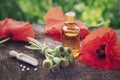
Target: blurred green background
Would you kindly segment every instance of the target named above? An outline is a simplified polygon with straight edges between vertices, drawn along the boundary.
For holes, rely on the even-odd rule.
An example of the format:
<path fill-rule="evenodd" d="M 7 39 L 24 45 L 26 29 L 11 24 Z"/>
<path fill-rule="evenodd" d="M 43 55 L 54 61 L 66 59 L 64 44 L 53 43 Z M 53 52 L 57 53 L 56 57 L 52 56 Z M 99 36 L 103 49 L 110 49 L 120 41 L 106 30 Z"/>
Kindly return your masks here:
<path fill-rule="evenodd" d="M 41 24 L 45 24 L 44 16 L 45 14 L 49 9 L 50 8 L 54 6 L 59 6 L 63 9 L 64 13 L 65 13 L 72 10 L 76 12 L 76 17 L 83 22 L 89 27 L 93 27 L 100 26 L 102 25 L 106 27 L 119 28 L 120 24 L 120 0 L 0 0 L 0 20 L 3 20 L 5 18 L 11 18 L 22 21 L 29 21 L 31 24 L 36 23 Z"/>

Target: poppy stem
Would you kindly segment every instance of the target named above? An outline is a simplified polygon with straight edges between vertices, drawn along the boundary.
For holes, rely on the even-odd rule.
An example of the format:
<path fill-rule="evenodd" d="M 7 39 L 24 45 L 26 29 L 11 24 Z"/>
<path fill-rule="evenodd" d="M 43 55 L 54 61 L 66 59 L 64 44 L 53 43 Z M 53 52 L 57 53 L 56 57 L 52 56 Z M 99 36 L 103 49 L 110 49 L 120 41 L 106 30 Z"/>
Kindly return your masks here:
<path fill-rule="evenodd" d="M 1 44 L 10 40 L 11 38 L 9 36 L 8 38 L 1 40 L 0 39 L 0 44 Z"/>

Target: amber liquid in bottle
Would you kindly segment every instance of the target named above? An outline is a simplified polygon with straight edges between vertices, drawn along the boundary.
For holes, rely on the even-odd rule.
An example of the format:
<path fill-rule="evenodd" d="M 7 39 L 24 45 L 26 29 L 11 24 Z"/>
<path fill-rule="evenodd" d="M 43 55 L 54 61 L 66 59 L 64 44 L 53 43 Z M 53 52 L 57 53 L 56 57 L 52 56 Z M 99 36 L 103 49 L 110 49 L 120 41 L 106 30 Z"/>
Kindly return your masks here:
<path fill-rule="evenodd" d="M 62 30 L 62 45 L 65 47 L 70 47 L 72 49 L 72 53 L 70 54 L 74 57 L 77 57 L 79 55 L 80 41 L 80 30 L 79 26 L 75 23 L 75 15 L 72 15 L 72 13 L 69 17 L 69 14 L 65 16 L 68 16 L 66 18 L 65 25 Z"/>

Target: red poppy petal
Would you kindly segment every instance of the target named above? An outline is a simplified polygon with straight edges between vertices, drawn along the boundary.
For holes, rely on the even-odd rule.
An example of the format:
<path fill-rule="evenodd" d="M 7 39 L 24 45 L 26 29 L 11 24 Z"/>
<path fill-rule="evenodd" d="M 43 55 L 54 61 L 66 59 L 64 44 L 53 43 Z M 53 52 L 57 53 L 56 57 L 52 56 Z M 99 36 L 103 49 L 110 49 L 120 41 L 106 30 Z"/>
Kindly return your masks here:
<path fill-rule="evenodd" d="M 114 54 L 114 58 L 119 60 L 120 62 L 120 44 L 115 44 L 117 45 L 114 45 L 112 50 Z"/>
<path fill-rule="evenodd" d="M 27 37 L 31 37 L 34 38 L 35 34 L 33 29 L 31 25 L 30 24 L 26 24 L 28 25 L 24 26 L 24 29 L 19 29 L 19 31 L 17 30 L 12 33 L 12 40 L 17 41 L 24 41 L 28 42 L 28 41 Z"/>
<path fill-rule="evenodd" d="M 63 12 L 61 8 L 59 7 L 52 7 L 54 8 L 50 8 L 48 12 L 47 12 L 45 16 L 45 20 L 49 19 L 58 20 L 58 21 L 61 20 L 65 20 L 65 17 Z"/>
<path fill-rule="evenodd" d="M 112 69 L 112 70 L 116 69 L 120 69 L 120 49 L 119 51 L 120 47 L 120 44 L 116 44 L 112 46 L 107 46 L 106 48 L 107 58 L 108 60 L 106 61 L 109 61 L 109 67 L 108 65 L 107 69 Z"/>
<path fill-rule="evenodd" d="M 93 31 L 87 36 L 86 37 L 83 41 L 83 44 L 85 44 L 89 41 L 94 39 L 98 36 L 101 37 L 106 33 L 110 33 L 110 37 L 112 37 L 109 39 L 114 38 L 112 39 L 117 40 L 116 34 L 115 30 L 114 30 L 111 28 L 100 28 L 98 29 Z"/>
<path fill-rule="evenodd" d="M 80 39 L 84 39 L 90 32 L 86 26 L 84 25 L 86 24 L 84 24 L 78 20 L 76 20 L 77 24 L 80 28 Z"/>
<path fill-rule="evenodd" d="M 115 54 L 114 55 L 116 59 L 119 59 L 120 61 L 120 49 L 119 51 L 120 47 L 120 44 L 115 45 L 113 47 L 113 51 Z M 117 58 L 117 57 L 118 57 L 119 58 Z"/>
<path fill-rule="evenodd" d="M 61 41 L 61 36 L 63 36 L 59 33 L 55 33 L 53 34 L 48 34 L 54 39 L 52 40 Z"/>
<path fill-rule="evenodd" d="M 4 32 L 3 31 L 3 27 L 0 21 L 0 38 L 3 38 L 3 34 Z"/>
<path fill-rule="evenodd" d="M 65 17 L 61 8 L 59 7 L 55 7 L 53 8 L 52 8 L 47 12 L 45 16 L 46 24 L 45 29 L 45 33 L 49 34 L 54 40 L 60 41 L 61 40 L 62 28 L 64 25 L 64 23 Z"/>
<path fill-rule="evenodd" d="M 8 37 L 5 33 L 5 25 L 8 21 L 6 17 L 6 19 L 2 21 L 0 21 L 0 39 L 3 38 L 7 38 Z"/>
<path fill-rule="evenodd" d="M 59 23 L 55 22 L 57 23 L 53 25 L 50 26 L 52 27 L 45 28 L 45 33 L 49 34 L 54 40 L 60 41 L 62 37 L 62 28 L 64 24 L 61 24 L 64 22 L 57 22 Z"/>

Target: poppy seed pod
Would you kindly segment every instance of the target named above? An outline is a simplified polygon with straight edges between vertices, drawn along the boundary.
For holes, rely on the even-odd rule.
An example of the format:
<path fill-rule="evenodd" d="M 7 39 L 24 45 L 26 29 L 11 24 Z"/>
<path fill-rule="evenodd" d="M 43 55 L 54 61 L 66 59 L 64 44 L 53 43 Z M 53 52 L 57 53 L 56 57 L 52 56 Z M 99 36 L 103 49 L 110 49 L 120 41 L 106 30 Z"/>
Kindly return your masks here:
<path fill-rule="evenodd" d="M 64 52 L 60 55 L 63 57 L 70 56 L 71 52 L 72 52 L 70 48 L 68 47 L 64 47 Z"/>
<path fill-rule="evenodd" d="M 43 67 L 49 69 L 51 69 L 53 67 L 53 63 L 52 60 L 48 59 L 45 59 L 43 62 Z"/>
<path fill-rule="evenodd" d="M 55 46 L 54 52 L 54 56 L 58 56 L 62 54 L 64 52 L 64 48 L 61 46 L 57 46 L 56 48 Z"/>
<path fill-rule="evenodd" d="M 72 51 L 71 50 L 69 47 L 65 47 L 65 51 L 70 54 L 71 54 Z"/>
<path fill-rule="evenodd" d="M 66 59 L 62 59 L 61 63 L 60 61 L 60 66 L 63 68 L 65 68 L 69 66 L 69 61 Z"/>
<path fill-rule="evenodd" d="M 52 66 L 51 70 L 53 73 L 58 73 L 60 70 L 59 66 L 57 65 L 53 65 L 53 68 Z"/>
<path fill-rule="evenodd" d="M 54 57 L 53 60 L 53 62 L 57 65 L 59 65 L 62 60 L 62 59 L 58 57 Z"/>
<path fill-rule="evenodd" d="M 63 48 L 65 49 L 65 53 L 70 54 L 71 54 L 72 50 L 71 52 L 71 49 L 68 47 Z"/>

